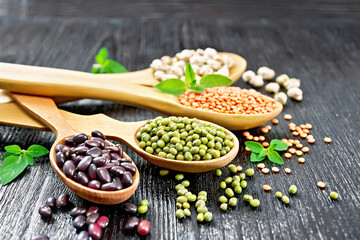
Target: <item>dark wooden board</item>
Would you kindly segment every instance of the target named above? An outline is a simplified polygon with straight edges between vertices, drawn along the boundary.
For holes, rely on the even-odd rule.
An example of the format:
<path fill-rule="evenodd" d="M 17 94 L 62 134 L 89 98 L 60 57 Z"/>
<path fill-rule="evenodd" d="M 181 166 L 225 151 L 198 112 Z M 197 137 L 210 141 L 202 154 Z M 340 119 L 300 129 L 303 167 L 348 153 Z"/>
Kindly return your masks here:
<path fill-rule="evenodd" d="M 175 187 L 174 173 L 167 177 L 159 177 L 159 168 L 151 165 L 126 148 L 126 152 L 134 159 L 141 173 L 141 181 L 138 189 L 130 201 L 136 204 L 146 198 L 150 203 L 150 209 L 144 218 L 151 222 L 152 229 L 148 239 L 353 239 L 360 239 L 360 198 L 359 191 L 360 159 L 358 134 L 360 114 L 359 101 L 360 24 L 356 22 L 341 22 L 335 23 L 304 21 L 267 22 L 257 21 L 203 20 L 66 20 L 32 19 L 22 20 L 2 18 L 0 22 L 0 61 L 89 71 L 97 50 L 105 44 L 109 49 L 111 57 L 121 62 L 130 70 L 142 69 L 148 66 L 152 60 L 166 54 L 172 55 L 183 48 L 214 47 L 220 51 L 227 51 L 239 54 L 247 59 L 249 68 L 254 70 L 263 65 L 273 67 L 278 74 L 285 73 L 301 79 L 305 98 L 301 103 L 290 101 L 282 113 L 290 113 L 297 124 L 309 122 L 313 124 L 312 133 L 317 141 L 306 156 L 306 163 L 300 166 L 294 157 L 286 161 L 279 174 L 264 175 L 257 170 L 245 191 L 261 200 L 261 208 L 253 209 L 240 200 L 238 206 L 224 213 L 219 210 L 217 200 L 222 193 L 219 189 L 219 183 L 224 177 L 218 178 L 211 172 L 199 174 L 185 174 L 191 182 L 190 190 L 195 193 L 205 189 L 209 194 L 208 206 L 215 219 L 209 224 L 197 224 L 194 208 L 191 219 L 177 220 L 175 216 Z M 75 233 L 69 214 L 58 211 L 50 222 L 43 221 L 37 212 L 46 197 L 68 191 L 52 170 L 47 157 L 41 157 L 15 181 L 9 185 L 0 187 L 0 239 L 27 239 L 34 234 L 47 234 L 53 239 L 74 239 Z M 95 101 L 90 103 L 75 103 L 63 105 L 63 109 L 82 114 L 104 113 L 119 120 L 130 121 L 154 118 L 159 113 L 116 103 Z M 32 144 L 40 144 L 49 148 L 55 139 L 52 133 L 0 125 L 0 154 L 4 154 L 4 146 L 17 143 L 25 148 Z M 111 218 L 110 227 L 106 230 L 104 239 L 140 238 L 134 234 L 126 235 L 121 231 L 125 218 L 118 206 L 102 207 L 102 211 Z M 267 139 L 291 137 L 283 114 L 279 117 L 280 123 L 267 134 Z M 285 206 L 273 195 L 277 189 L 285 193 L 291 184 L 298 185 L 298 194 L 291 198 L 291 205 Z M 241 150 L 234 162 L 246 168 L 257 167 L 249 162 L 249 156 L 241 143 Z M 341 195 L 338 201 L 331 201 L 328 194 L 333 189 Z M 92 205 L 71 194 L 71 200 L 77 204 Z M 262 184 L 269 184 L 274 188 L 270 194 L 262 191 Z M 321 180 L 327 184 L 327 188 L 321 191 L 315 184 Z M 328 145 L 321 140 L 327 135 L 334 141 Z M 240 80 L 234 85 L 247 88 L 251 87 Z M 286 175 L 283 171 L 284 167 L 291 167 L 292 175 Z M 240 131 L 234 133 L 244 142 Z M 228 175 L 227 169 L 223 168 L 224 176 Z M 257 134 L 261 131 L 254 128 L 253 133 Z"/>

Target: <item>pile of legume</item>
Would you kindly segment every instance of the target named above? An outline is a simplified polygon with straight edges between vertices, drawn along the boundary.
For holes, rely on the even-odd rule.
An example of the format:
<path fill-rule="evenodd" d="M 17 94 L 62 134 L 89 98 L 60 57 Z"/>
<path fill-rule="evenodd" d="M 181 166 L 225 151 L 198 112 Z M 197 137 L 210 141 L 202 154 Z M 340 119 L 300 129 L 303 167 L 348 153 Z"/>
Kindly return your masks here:
<path fill-rule="evenodd" d="M 124 227 L 124 231 L 129 233 L 134 231 L 136 229 L 138 234 L 144 236 L 150 233 L 150 225 L 149 221 L 145 220 L 141 220 L 136 216 L 132 216 L 125 221 Z M 145 199 L 140 202 L 140 206 L 138 208 L 135 204 L 129 203 L 124 203 L 122 206 L 124 213 L 131 215 L 136 215 L 137 213 L 141 214 L 145 214 L 148 210 L 148 204 L 149 204 L 148 200 Z"/>
<path fill-rule="evenodd" d="M 225 155 L 230 151 L 233 146 L 232 136 L 225 133 L 225 129 L 213 126 L 212 124 L 202 122 L 197 119 L 190 119 L 186 117 L 173 117 L 164 118 L 160 116 L 148 122 L 137 134 L 137 139 L 140 141 L 139 146 L 147 152 L 154 155 L 164 158 L 178 160 L 194 161 L 215 159 Z"/>
<path fill-rule="evenodd" d="M 230 114 L 255 114 L 272 112 L 275 108 L 275 101 L 268 97 L 258 92 L 245 89 L 242 89 L 238 87 L 218 87 L 212 88 L 205 89 L 203 93 L 198 93 L 188 90 L 183 94 L 179 98 L 179 102 L 183 105 L 197 109 L 206 111 Z"/>

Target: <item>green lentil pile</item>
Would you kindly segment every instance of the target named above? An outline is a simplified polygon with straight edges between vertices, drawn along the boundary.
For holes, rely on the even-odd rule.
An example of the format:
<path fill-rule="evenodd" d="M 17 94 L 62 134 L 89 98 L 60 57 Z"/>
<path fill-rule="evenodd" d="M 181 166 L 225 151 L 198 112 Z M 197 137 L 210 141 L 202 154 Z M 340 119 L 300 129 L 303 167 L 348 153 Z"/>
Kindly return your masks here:
<path fill-rule="evenodd" d="M 225 129 L 213 126 L 212 124 L 202 122 L 195 118 L 191 119 L 184 117 L 175 117 L 173 116 L 166 118 L 160 116 L 147 122 L 145 126 L 141 128 L 137 135 L 137 139 L 140 141 L 139 146 L 147 152 L 154 155 L 164 158 L 178 160 L 195 161 L 216 159 L 227 154 L 233 146 L 232 136 L 225 133 Z"/>

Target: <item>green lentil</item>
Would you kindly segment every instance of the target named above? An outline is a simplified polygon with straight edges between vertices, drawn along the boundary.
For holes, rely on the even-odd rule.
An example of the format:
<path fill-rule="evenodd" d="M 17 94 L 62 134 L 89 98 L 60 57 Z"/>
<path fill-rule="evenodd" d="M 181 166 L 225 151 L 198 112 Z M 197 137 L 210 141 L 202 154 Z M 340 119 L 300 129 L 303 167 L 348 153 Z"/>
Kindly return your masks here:
<path fill-rule="evenodd" d="M 184 203 L 188 201 L 188 198 L 184 196 L 180 196 L 177 198 L 177 202 L 182 203 Z"/>
<path fill-rule="evenodd" d="M 147 205 L 143 205 L 138 207 L 138 212 L 141 214 L 143 214 L 147 212 L 148 210 L 148 206 Z"/>
<path fill-rule="evenodd" d="M 241 180 L 239 176 L 240 175 L 234 175 L 233 177 L 233 181 L 237 181 L 240 182 Z"/>
<path fill-rule="evenodd" d="M 159 171 L 159 173 L 161 176 L 165 176 L 169 174 L 169 170 L 165 169 L 163 169 Z"/>
<path fill-rule="evenodd" d="M 183 186 L 185 185 L 179 184 L 175 186 L 175 190 L 178 191 L 180 189 L 186 188 Z"/>
<path fill-rule="evenodd" d="M 195 194 L 193 194 L 187 197 L 188 201 L 193 202 L 197 200 L 197 198 Z"/>
<path fill-rule="evenodd" d="M 234 195 L 234 193 L 232 189 L 231 188 L 227 188 L 225 191 L 225 194 L 229 197 L 233 197 Z"/>
<path fill-rule="evenodd" d="M 225 182 L 228 184 L 232 183 L 233 179 L 232 177 L 229 177 L 225 179 Z"/>
<path fill-rule="evenodd" d="M 188 180 L 184 180 L 181 184 L 186 187 L 190 186 L 190 182 Z"/>
<path fill-rule="evenodd" d="M 240 185 L 242 188 L 246 188 L 247 186 L 247 182 L 244 180 L 243 179 L 240 183 Z"/>
<path fill-rule="evenodd" d="M 330 192 L 330 198 L 336 200 L 337 200 L 339 196 L 338 193 L 333 191 L 334 192 Z"/>
<path fill-rule="evenodd" d="M 145 151 L 148 153 L 152 154 L 153 152 L 154 154 L 154 149 L 152 147 L 148 146 L 149 147 L 146 147 Z"/>
<path fill-rule="evenodd" d="M 222 211 L 226 211 L 227 210 L 228 204 L 226 203 L 222 203 L 220 206 L 220 208 Z"/>
<path fill-rule="evenodd" d="M 186 202 L 181 206 L 185 209 L 189 209 L 190 208 L 190 204 L 187 202 Z"/>
<path fill-rule="evenodd" d="M 278 192 L 275 193 L 275 196 L 279 198 L 282 198 L 282 193 L 278 191 Z"/>
<path fill-rule="evenodd" d="M 184 196 L 188 197 L 192 195 L 193 195 L 189 190 L 187 193 L 186 192 Z"/>
<path fill-rule="evenodd" d="M 239 176 L 241 180 L 244 180 L 246 177 L 245 173 L 240 173 Z"/>
<path fill-rule="evenodd" d="M 234 197 L 233 197 L 229 199 L 229 206 L 232 206 L 233 207 L 237 205 L 237 203 L 238 199 Z"/>
<path fill-rule="evenodd" d="M 281 199 L 283 203 L 288 204 L 290 200 L 289 197 L 285 196 L 284 197 L 283 195 Z"/>
<path fill-rule="evenodd" d="M 237 170 L 236 166 L 233 165 L 229 168 L 230 172 L 235 173 L 237 172 Z"/>
<path fill-rule="evenodd" d="M 260 205 L 260 201 L 257 199 L 254 199 L 250 200 L 250 205 L 253 207 L 258 207 Z"/>
<path fill-rule="evenodd" d="M 219 202 L 223 203 L 227 203 L 228 199 L 224 196 L 220 196 L 219 198 Z"/>
<path fill-rule="evenodd" d="M 185 188 L 181 188 L 183 189 L 179 189 L 177 192 L 177 195 L 183 196 L 189 191 Z"/>
<path fill-rule="evenodd" d="M 207 192 L 205 191 L 200 191 L 198 194 L 198 196 L 202 196 L 207 197 Z"/>
<path fill-rule="evenodd" d="M 234 192 L 238 194 L 240 194 L 242 191 L 242 187 L 241 186 L 237 186 L 234 188 Z"/>
<path fill-rule="evenodd" d="M 191 216 L 191 211 L 190 210 L 186 208 L 186 209 L 183 210 L 183 211 L 186 217 L 187 215 L 187 217 Z"/>
<path fill-rule="evenodd" d="M 198 200 L 202 200 L 206 202 L 207 201 L 207 197 L 201 195 L 197 197 Z"/>
<path fill-rule="evenodd" d="M 297 187 L 295 185 L 291 185 L 289 189 L 289 193 L 292 194 L 296 194 L 297 190 Z"/>
<path fill-rule="evenodd" d="M 254 169 L 250 168 L 245 171 L 246 176 L 250 176 L 249 177 L 254 175 Z"/>
<path fill-rule="evenodd" d="M 176 180 L 180 181 L 184 179 L 184 175 L 182 174 L 177 174 L 175 177 Z"/>
<path fill-rule="evenodd" d="M 140 205 L 144 206 L 148 206 L 149 203 L 148 200 L 145 199 L 141 201 L 140 204 Z"/>
<path fill-rule="evenodd" d="M 233 181 L 231 185 L 234 189 L 236 186 L 240 186 L 240 182 L 238 181 Z"/>
<path fill-rule="evenodd" d="M 221 176 L 222 172 L 220 169 L 216 169 L 216 176 Z"/>
<path fill-rule="evenodd" d="M 244 193 L 243 200 L 249 202 L 254 199 L 253 198 L 251 195 L 245 194 Z"/>
<path fill-rule="evenodd" d="M 201 206 L 205 206 L 205 201 L 201 200 L 199 200 L 195 203 L 195 207 L 197 208 Z"/>
<path fill-rule="evenodd" d="M 176 208 L 181 209 L 183 205 L 184 204 L 182 204 L 178 202 L 176 204 Z"/>
<path fill-rule="evenodd" d="M 201 205 L 203 206 L 199 206 L 197 209 L 197 212 L 200 213 L 204 213 L 208 212 L 208 208 L 204 205 Z"/>
<path fill-rule="evenodd" d="M 225 183 L 224 181 L 220 183 L 220 187 L 223 189 L 225 189 L 227 186 L 226 181 Z"/>
<path fill-rule="evenodd" d="M 204 215 L 204 220 L 208 222 L 210 222 L 212 219 L 212 213 L 210 212 L 206 212 Z"/>
<path fill-rule="evenodd" d="M 197 216 L 197 221 L 202 222 L 204 221 L 204 214 L 203 213 L 199 213 Z"/>
<path fill-rule="evenodd" d="M 184 217 L 184 211 L 181 209 L 177 209 L 176 213 L 176 217 L 180 219 Z"/>

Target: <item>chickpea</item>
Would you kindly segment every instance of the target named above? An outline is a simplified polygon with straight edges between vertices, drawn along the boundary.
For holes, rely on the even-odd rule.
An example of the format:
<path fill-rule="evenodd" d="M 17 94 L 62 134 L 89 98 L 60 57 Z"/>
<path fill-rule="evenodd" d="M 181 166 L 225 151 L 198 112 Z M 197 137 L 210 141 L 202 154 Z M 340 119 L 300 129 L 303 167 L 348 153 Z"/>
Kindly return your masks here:
<path fill-rule="evenodd" d="M 257 72 L 258 75 L 262 76 L 264 80 L 269 80 L 273 79 L 275 75 L 275 71 L 274 70 L 264 66 L 265 67 L 260 67 Z"/>
<path fill-rule="evenodd" d="M 280 85 L 278 83 L 272 82 L 270 83 L 269 83 L 265 86 L 265 90 L 270 93 L 274 93 L 279 92 L 280 88 Z"/>
<path fill-rule="evenodd" d="M 249 70 L 245 72 L 244 72 L 242 76 L 242 78 L 244 82 L 248 82 L 253 78 L 256 76 L 255 72 L 254 72 L 250 70 Z"/>

